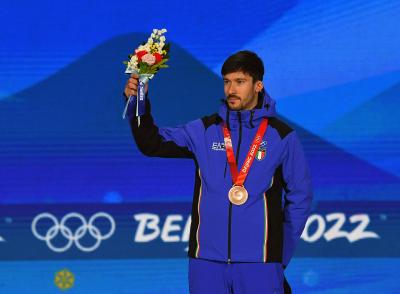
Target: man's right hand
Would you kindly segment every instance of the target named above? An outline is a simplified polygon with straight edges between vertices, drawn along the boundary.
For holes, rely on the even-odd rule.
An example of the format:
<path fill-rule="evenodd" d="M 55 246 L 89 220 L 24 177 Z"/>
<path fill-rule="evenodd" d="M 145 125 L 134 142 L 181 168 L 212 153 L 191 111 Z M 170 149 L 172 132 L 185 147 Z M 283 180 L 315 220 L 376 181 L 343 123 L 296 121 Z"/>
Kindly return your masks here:
<path fill-rule="evenodd" d="M 124 92 L 125 96 L 128 97 L 133 96 L 137 96 L 138 85 L 138 81 L 139 77 L 137 74 L 131 74 L 131 76 L 128 80 L 125 87 Z M 148 83 L 146 83 L 145 88 L 145 93 L 147 93 L 148 89 Z"/>

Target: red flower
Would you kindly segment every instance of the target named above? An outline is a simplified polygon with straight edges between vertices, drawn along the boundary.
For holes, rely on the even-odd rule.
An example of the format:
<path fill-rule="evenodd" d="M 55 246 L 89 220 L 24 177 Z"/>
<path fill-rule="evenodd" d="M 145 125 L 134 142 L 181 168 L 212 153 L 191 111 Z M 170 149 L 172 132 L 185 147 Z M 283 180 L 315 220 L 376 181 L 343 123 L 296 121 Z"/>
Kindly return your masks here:
<path fill-rule="evenodd" d="M 147 51 L 145 50 L 141 50 L 143 51 L 138 51 L 136 54 L 137 57 L 139 62 L 143 61 L 142 60 L 142 58 L 146 53 L 147 55 Z"/>
<path fill-rule="evenodd" d="M 162 55 L 158 53 L 155 53 L 153 54 L 155 58 L 156 59 L 155 64 L 159 63 L 163 58 L 163 56 Z"/>

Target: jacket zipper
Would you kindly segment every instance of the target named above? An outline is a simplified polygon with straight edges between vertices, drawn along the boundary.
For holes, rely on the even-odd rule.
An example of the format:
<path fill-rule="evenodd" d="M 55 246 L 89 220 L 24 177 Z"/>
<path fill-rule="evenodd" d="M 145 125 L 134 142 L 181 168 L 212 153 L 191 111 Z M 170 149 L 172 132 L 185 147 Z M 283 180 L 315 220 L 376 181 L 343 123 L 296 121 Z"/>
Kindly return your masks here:
<path fill-rule="evenodd" d="M 229 206 L 229 211 L 228 230 L 228 263 L 231 263 L 231 234 L 232 214 L 232 204 L 230 201 Z M 239 133 L 237 149 L 236 154 L 236 161 L 238 167 L 239 165 L 239 161 L 238 163 L 239 157 L 240 147 L 242 136 L 242 128 L 241 113 L 239 110 L 238 114 L 239 128 Z"/>

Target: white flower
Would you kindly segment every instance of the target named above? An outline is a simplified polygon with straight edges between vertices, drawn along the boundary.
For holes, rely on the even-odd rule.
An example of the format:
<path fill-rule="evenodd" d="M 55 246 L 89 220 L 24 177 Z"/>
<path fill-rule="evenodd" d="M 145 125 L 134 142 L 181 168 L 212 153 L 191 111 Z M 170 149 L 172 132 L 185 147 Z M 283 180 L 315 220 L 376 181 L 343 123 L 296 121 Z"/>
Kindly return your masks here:
<path fill-rule="evenodd" d="M 157 29 L 153 29 L 153 33 L 156 34 L 157 33 Z"/>
<path fill-rule="evenodd" d="M 137 55 L 133 55 L 131 58 L 130 62 L 134 62 L 133 63 L 137 62 L 138 58 L 137 60 Z"/>
<path fill-rule="evenodd" d="M 129 63 L 128 61 L 127 68 L 127 69 L 132 70 L 136 70 L 137 68 L 137 62 L 134 62 L 130 61 Z"/>
<path fill-rule="evenodd" d="M 167 31 L 165 28 L 161 30 L 163 32 L 161 33 L 166 33 Z"/>
<path fill-rule="evenodd" d="M 151 38 L 149 38 L 147 42 L 150 46 L 151 45 L 153 44 L 153 39 Z"/>
<path fill-rule="evenodd" d="M 150 52 L 150 45 L 149 44 L 145 44 L 144 46 L 144 50 L 148 52 Z"/>
<path fill-rule="evenodd" d="M 149 65 L 153 65 L 155 63 L 156 59 L 154 55 L 148 53 L 146 54 L 142 57 L 142 61 L 148 64 Z"/>
<path fill-rule="evenodd" d="M 161 36 L 160 39 L 161 42 L 165 42 L 166 39 L 165 36 Z"/>

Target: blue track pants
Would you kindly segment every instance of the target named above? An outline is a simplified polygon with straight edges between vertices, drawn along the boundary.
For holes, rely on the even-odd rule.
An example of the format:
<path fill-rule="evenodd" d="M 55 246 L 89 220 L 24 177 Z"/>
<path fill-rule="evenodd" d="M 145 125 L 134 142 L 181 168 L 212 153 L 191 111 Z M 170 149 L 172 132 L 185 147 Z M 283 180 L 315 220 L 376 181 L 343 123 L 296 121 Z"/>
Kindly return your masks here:
<path fill-rule="evenodd" d="M 219 262 L 200 259 L 189 258 L 189 288 L 191 294 L 283 294 L 284 277 L 282 264 L 278 263 L 233 263 L 229 264 L 224 262 Z"/>

